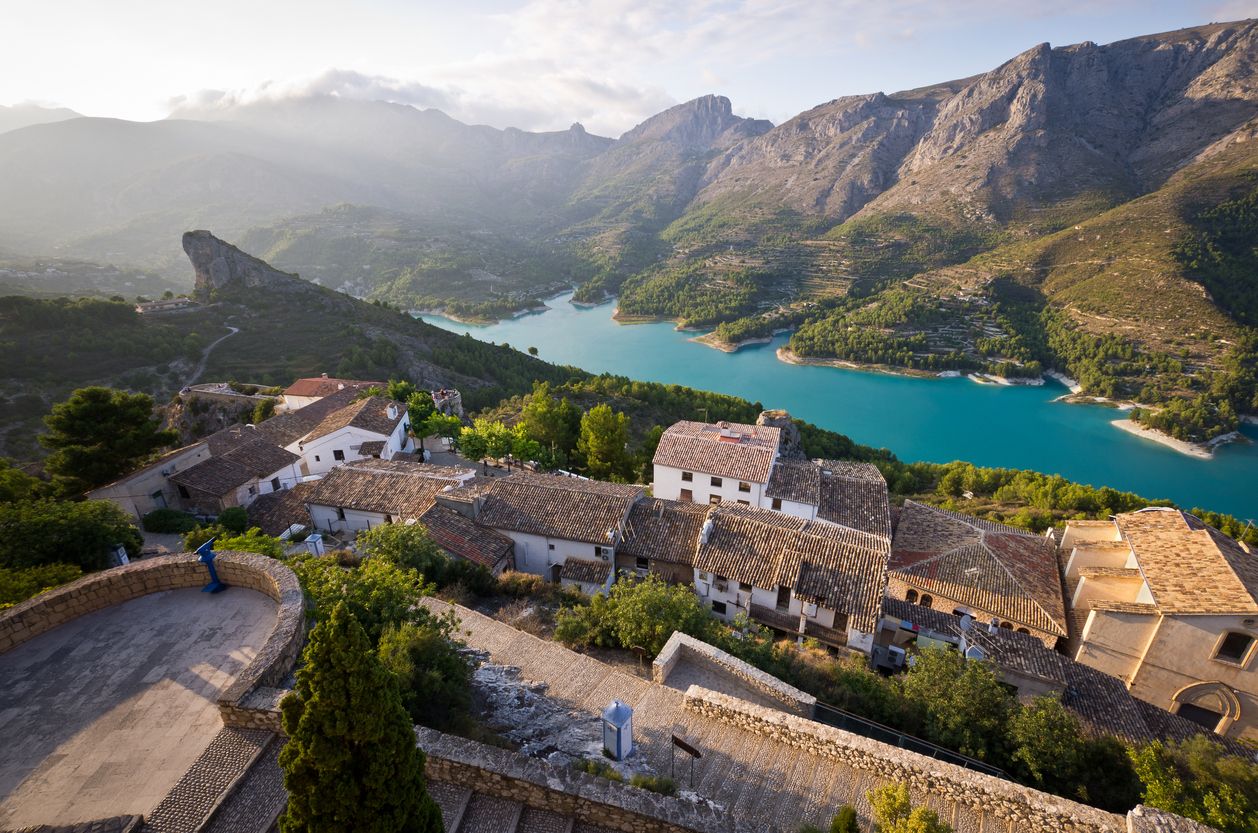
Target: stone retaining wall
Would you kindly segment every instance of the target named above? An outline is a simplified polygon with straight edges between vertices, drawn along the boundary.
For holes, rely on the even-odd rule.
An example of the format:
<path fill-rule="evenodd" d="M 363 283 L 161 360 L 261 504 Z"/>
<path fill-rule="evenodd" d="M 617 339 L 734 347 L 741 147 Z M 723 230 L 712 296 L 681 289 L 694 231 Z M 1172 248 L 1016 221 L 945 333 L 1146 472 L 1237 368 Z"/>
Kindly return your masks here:
<path fill-rule="evenodd" d="M 684 708 L 750 732 L 762 735 L 816 755 L 831 758 L 855 769 L 869 772 L 887 780 L 905 782 L 913 792 L 930 794 L 948 802 L 979 809 L 1007 823 L 1014 830 L 1034 830 L 1038 833 L 1125 833 L 1128 827 L 1123 817 L 863 737 L 790 714 L 765 708 L 693 685 L 685 694 Z"/>
<path fill-rule="evenodd" d="M 653 682 L 663 684 L 678 662 L 684 659 L 689 662 L 715 667 L 718 672 L 731 674 L 752 688 L 765 694 L 773 700 L 782 703 L 790 712 L 810 718 L 814 713 L 817 700 L 814 696 L 802 691 L 714 646 L 680 632 L 674 632 L 652 664 Z"/>
<path fill-rule="evenodd" d="M 305 619 L 304 597 L 295 574 L 283 564 L 266 556 L 235 552 L 220 552 L 214 563 L 220 577 L 226 585 L 251 589 L 269 595 L 278 605 L 276 626 L 263 646 L 217 701 L 225 725 L 241 728 L 258 728 L 279 731 L 277 702 L 284 692 L 278 687 L 291 671 L 303 644 Z M 124 566 L 93 573 L 28 600 L 0 614 L 0 654 L 77 617 L 145 595 L 172 589 L 204 586 L 208 581 L 206 569 L 194 554 L 187 553 L 137 561 Z"/>
<path fill-rule="evenodd" d="M 557 814 L 624 833 L 752 833 L 751 829 L 725 812 L 586 774 L 555 767 L 540 760 L 422 727 L 416 727 L 417 742 L 427 755 L 426 773 L 429 780 L 439 780 Z"/>

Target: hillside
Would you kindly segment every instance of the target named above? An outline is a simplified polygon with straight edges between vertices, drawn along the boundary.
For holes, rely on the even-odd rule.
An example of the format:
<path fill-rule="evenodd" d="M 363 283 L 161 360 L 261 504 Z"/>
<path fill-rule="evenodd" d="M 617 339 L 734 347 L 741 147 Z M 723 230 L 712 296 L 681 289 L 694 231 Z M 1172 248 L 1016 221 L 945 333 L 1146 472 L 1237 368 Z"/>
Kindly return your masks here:
<path fill-rule="evenodd" d="M 0 298 L 0 381 L 6 394 L 0 405 L 0 455 L 29 459 L 38 455 L 39 417 L 74 388 L 97 383 L 150 393 L 162 403 L 186 384 L 209 344 L 237 327 L 207 355 L 201 380 L 233 380 L 270 385 L 288 384 L 293 378 L 326 373 L 351 378 L 409 378 L 426 387 L 459 387 L 469 408 L 482 407 L 530 389 L 534 380 L 564 381 L 580 371 L 553 366 L 506 347 L 498 347 L 440 330 L 399 311 L 361 301 L 276 270 L 202 231 L 189 251 L 198 271 L 208 277 L 198 284 L 204 306 L 178 313 L 137 315 L 132 304 L 98 299 L 64 299 Z M 213 266 L 215 261 L 236 263 L 232 269 Z"/>

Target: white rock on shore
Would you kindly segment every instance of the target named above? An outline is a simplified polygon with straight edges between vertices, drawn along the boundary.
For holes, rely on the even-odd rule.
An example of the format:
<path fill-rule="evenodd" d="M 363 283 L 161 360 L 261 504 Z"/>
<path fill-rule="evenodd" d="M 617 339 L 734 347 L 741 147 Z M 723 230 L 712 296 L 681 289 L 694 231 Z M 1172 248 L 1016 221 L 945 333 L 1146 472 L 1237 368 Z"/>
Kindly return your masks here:
<path fill-rule="evenodd" d="M 1123 431 L 1164 445 L 1189 456 L 1207 460 L 1212 459 L 1214 455 L 1214 447 L 1220 443 L 1216 441 L 1209 444 L 1193 443 L 1177 439 L 1163 432 L 1143 426 L 1129 419 L 1112 420 L 1111 424 Z"/>

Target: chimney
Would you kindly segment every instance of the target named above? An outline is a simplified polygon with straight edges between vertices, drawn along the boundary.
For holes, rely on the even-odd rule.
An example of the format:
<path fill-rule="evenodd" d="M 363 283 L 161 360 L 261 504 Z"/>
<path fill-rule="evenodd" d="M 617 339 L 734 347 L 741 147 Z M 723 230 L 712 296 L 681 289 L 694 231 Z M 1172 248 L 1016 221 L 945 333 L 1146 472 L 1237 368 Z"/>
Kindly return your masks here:
<path fill-rule="evenodd" d="M 721 437 L 734 437 L 735 433 L 731 427 L 730 423 L 726 421 L 717 422 Z"/>
<path fill-rule="evenodd" d="M 387 407 L 387 415 L 390 420 L 395 420 L 398 418 L 399 414 L 398 408 L 396 403 L 391 402 Z"/>
<path fill-rule="evenodd" d="M 987 629 L 989 634 L 996 634 L 999 628 L 998 623 L 998 618 L 992 618 L 988 625 Z"/>
<path fill-rule="evenodd" d="M 344 383 L 338 383 L 337 387 L 338 391 L 346 389 Z"/>
<path fill-rule="evenodd" d="M 328 378 L 328 374 L 326 372 L 322 372 L 324 373 L 321 373 L 321 378 L 326 379 Z"/>
<path fill-rule="evenodd" d="M 707 544 L 714 527 L 714 521 L 710 518 L 704 521 L 704 523 L 701 529 L 700 540 L 700 544 Z"/>

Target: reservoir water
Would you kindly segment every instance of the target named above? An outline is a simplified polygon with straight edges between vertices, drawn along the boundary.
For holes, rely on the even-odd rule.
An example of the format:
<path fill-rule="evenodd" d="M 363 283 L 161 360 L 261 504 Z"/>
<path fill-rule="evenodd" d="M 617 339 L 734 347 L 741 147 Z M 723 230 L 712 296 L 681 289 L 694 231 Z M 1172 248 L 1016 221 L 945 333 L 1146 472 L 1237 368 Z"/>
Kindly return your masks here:
<path fill-rule="evenodd" d="M 1226 445 L 1210 460 L 1196 459 L 1151 441 L 1132 436 L 1109 424 L 1123 413 L 1107 407 L 1052 402 L 1067 390 L 1053 382 L 1040 387 L 979 384 L 964 378 L 919 378 L 824 367 L 787 365 L 774 355 L 786 336 L 728 354 L 689 341 L 696 334 L 678 332 L 670 322 L 624 325 L 611 321 L 612 303 L 590 308 L 572 306 L 569 293 L 548 302 L 549 310 L 486 326 L 471 325 L 432 315 L 420 316 L 435 326 L 523 350 L 536 346 L 540 359 L 647 381 L 674 383 L 738 396 L 780 409 L 868 445 L 889 448 L 902 460 L 940 462 L 966 460 L 979 465 L 1035 469 L 1097 486 L 1106 485 L 1152 498 L 1168 498 L 1187 507 L 1198 506 L 1258 520 L 1258 426 L 1245 426 L 1244 433 L 1253 443 Z"/>

